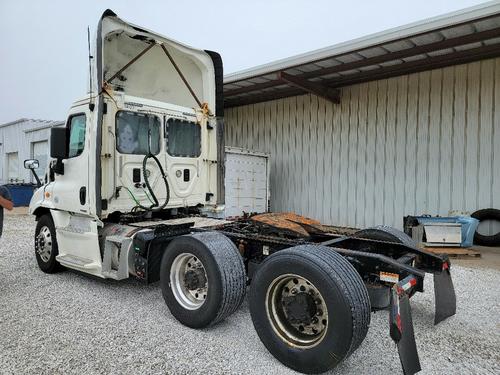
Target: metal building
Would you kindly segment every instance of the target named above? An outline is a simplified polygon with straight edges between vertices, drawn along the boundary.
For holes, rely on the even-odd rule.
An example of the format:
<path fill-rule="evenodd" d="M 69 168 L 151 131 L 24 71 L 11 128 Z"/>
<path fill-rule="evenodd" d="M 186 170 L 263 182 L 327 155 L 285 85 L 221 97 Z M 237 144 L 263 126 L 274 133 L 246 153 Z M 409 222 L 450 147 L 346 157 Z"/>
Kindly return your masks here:
<path fill-rule="evenodd" d="M 224 86 L 226 113 L 226 145 L 247 148 L 271 154 L 271 209 L 275 211 L 292 211 L 316 218 L 327 224 L 364 227 L 382 223 L 401 228 L 404 215 L 431 214 L 447 215 L 449 210 L 473 211 L 481 208 L 500 207 L 500 57 L 500 3 L 493 2 L 294 57 L 226 76 Z"/>
<path fill-rule="evenodd" d="M 33 183 L 35 182 L 30 171 L 24 169 L 23 164 L 24 160 L 32 158 L 38 159 L 40 163 L 40 167 L 36 171 L 39 176 L 43 176 L 47 165 L 49 150 L 50 127 L 64 125 L 64 122 L 58 121 L 35 120 L 23 118 L 18 120 L 0 125 L 0 184 L 12 183 L 16 184 L 21 183 Z"/>

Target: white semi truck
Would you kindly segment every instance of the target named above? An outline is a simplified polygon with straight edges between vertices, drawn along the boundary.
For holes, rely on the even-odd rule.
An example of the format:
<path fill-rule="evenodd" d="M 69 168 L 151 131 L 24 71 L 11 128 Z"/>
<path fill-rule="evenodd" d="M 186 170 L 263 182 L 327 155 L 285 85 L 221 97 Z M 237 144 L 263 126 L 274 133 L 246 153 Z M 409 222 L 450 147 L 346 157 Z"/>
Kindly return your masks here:
<path fill-rule="evenodd" d="M 50 146 L 52 159 L 41 187 L 35 192 L 30 204 L 30 213 L 36 216 L 35 255 L 41 271 L 52 273 L 68 268 L 100 277 L 119 280 L 134 277 L 149 283 L 159 282 L 165 301 L 173 316 L 185 325 L 195 328 L 210 326 L 224 319 L 239 307 L 250 284 L 249 303 L 252 320 L 261 340 L 272 354 L 285 365 L 302 372 L 322 372 L 334 367 L 356 349 L 366 336 L 372 310 L 389 310 L 391 336 L 397 344 L 404 373 L 414 373 L 420 370 L 408 299 L 417 291 L 422 291 L 425 272 L 434 274 L 436 299 L 436 323 L 455 313 L 455 298 L 448 259 L 417 249 L 409 237 L 393 228 L 379 227 L 348 234 L 345 230 L 328 230 L 318 222 L 293 214 L 262 214 L 231 221 L 219 219 L 224 209 L 224 169 L 222 61 L 218 53 L 192 48 L 122 20 L 108 9 L 100 19 L 90 72 L 90 94 L 73 103 L 65 127 L 52 129 Z M 27 159 L 24 166 L 34 171 L 39 162 Z"/>

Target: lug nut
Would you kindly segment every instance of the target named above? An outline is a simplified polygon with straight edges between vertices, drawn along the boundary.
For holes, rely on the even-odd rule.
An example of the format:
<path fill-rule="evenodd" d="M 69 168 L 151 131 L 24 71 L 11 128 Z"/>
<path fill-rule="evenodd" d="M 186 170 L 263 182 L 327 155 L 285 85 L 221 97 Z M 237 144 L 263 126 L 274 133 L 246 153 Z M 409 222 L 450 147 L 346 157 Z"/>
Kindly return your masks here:
<path fill-rule="evenodd" d="M 294 288 L 291 290 L 291 294 L 295 295 L 296 293 L 297 295 L 297 290 L 298 289 Z"/>

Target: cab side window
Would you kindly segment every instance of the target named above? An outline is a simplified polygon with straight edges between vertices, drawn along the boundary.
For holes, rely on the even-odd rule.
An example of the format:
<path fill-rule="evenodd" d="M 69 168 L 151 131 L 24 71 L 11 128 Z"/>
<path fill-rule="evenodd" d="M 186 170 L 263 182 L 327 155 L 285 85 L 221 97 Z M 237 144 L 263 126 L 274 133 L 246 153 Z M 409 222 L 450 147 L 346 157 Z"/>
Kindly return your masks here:
<path fill-rule="evenodd" d="M 171 118 L 165 124 L 167 147 L 167 151 L 171 156 L 196 158 L 201 155 L 201 127 L 196 123 L 188 121 Z"/>
<path fill-rule="evenodd" d="M 116 116 L 116 147 L 119 152 L 123 154 L 136 154 L 141 155 L 158 154 L 160 151 L 160 121 L 158 117 L 153 115 L 126 111 L 119 111 Z"/>
<path fill-rule="evenodd" d="M 68 158 L 77 157 L 83 152 L 85 143 L 86 122 L 86 118 L 85 114 L 78 114 L 70 117 L 68 125 L 68 131 L 69 135 L 68 140 L 69 140 L 68 147 Z"/>

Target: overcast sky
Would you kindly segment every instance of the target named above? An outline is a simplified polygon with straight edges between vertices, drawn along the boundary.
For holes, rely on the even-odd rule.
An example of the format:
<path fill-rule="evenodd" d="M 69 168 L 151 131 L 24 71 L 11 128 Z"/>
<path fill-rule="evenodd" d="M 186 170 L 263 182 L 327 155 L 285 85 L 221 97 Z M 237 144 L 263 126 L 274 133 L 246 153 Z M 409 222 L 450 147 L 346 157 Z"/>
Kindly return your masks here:
<path fill-rule="evenodd" d="M 307 0 L 195 1 L 152 1 L 100 0 L 70 1 L 0 0 L 0 124 L 23 117 L 56 120 L 63 120 L 72 101 L 85 95 L 88 69 L 86 28 L 89 24 L 94 33 L 104 8 L 110 8 L 123 19 L 198 48 L 218 51 L 223 56 L 225 74 L 338 43 L 416 21 L 483 3 L 477 0 L 395 0 L 359 1 Z"/>

